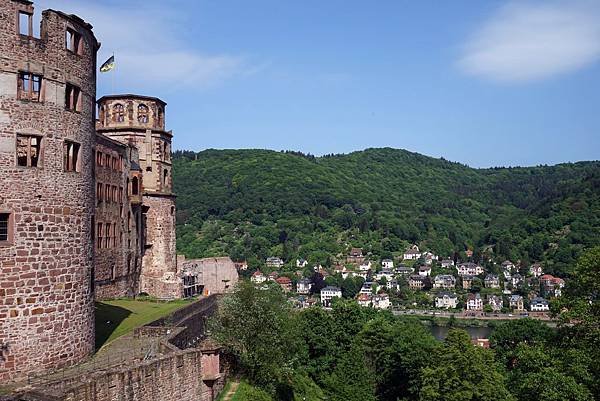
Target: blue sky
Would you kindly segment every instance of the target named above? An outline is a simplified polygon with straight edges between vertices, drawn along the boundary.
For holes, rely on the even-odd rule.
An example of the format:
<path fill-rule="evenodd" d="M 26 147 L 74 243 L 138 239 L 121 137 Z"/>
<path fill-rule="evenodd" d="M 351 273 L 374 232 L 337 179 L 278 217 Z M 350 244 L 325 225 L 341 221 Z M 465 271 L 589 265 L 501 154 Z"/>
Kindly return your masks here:
<path fill-rule="evenodd" d="M 111 93 L 114 79 L 114 92 L 156 95 L 167 102 L 167 126 L 174 131 L 175 149 L 201 150 L 208 148 L 258 148 L 298 150 L 312 154 L 345 153 L 370 147 L 396 147 L 477 166 L 551 164 L 600 158 L 600 3 L 592 1 L 480 1 L 413 1 L 293 0 L 129 1 L 37 0 L 38 11 L 46 7 L 76 13 L 91 23 L 102 45 L 99 64 L 114 51 L 118 68 L 113 76 L 100 74 L 98 96 Z"/>

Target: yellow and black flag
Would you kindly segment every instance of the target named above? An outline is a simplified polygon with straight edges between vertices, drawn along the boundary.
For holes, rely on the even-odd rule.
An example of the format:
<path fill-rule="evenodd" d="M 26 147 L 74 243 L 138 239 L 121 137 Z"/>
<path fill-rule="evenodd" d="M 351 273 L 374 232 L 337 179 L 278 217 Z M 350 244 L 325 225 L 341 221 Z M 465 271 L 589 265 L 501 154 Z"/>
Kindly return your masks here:
<path fill-rule="evenodd" d="M 114 55 L 113 55 L 105 61 L 100 68 L 100 72 L 108 72 L 115 68 L 115 62 Z"/>

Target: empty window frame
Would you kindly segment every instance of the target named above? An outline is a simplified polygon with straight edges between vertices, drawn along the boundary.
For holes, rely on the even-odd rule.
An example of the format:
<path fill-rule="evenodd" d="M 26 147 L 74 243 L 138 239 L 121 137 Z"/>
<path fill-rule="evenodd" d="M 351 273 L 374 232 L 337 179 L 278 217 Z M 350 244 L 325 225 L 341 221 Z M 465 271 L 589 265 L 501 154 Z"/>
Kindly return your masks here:
<path fill-rule="evenodd" d="M 18 30 L 19 34 L 26 36 L 33 36 L 33 15 L 22 11 L 20 11 L 18 15 Z"/>
<path fill-rule="evenodd" d="M 139 181 L 138 177 L 133 176 L 131 183 L 131 194 L 134 195 L 138 195 L 139 193 Z"/>
<path fill-rule="evenodd" d="M 118 103 L 113 106 L 113 121 L 116 122 L 124 122 L 124 108 L 123 104 Z"/>
<path fill-rule="evenodd" d="M 16 143 L 16 151 L 17 165 L 24 167 L 38 167 L 40 159 L 41 145 L 41 137 L 33 135 L 29 135 L 17 134 Z"/>
<path fill-rule="evenodd" d="M 96 192 L 97 202 L 99 203 L 103 201 L 103 184 L 101 183 L 97 183 Z"/>
<path fill-rule="evenodd" d="M 96 153 L 96 162 L 97 166 L 102 167 L 103 165 L 103 156 L 102 152 L 98 151 Z"/>
<path fill-rule="evenodd" d="M 103 239 L 103 224 L 101 223 L 97 223 L 97 236 L 96 234 L 97 242 L 97 249 L 102 249 Z"/>
<path fill-rule="evenodd" d="M 72 84 L 67 83 L 65 93 L 65 109 L 73 111 L 80 111 L 80 104 L 81 92 L 80 88 Z"/>
<path fill-rule="evenodd" d="M 149 109 L 146 105 L 142 104 L 141 103 L 138 107 L 138 122 L 144 124 L 145 124 L 149 122 Z"/>
<path fill-rule="evenodd" d="M 5 243 L 10 243 L 11 241 L 12 234 L 11 217 L 10 213 L 1 212 L 0 215 L 0 244 Z"/>
<path fill-rule="evenodd" d="M 76 54 L 82 54 L 82 45 L 81 34 L 74 30 L 69 28 L 66 29 L 65 41 L 66 49 Z"/>
<path fill-rule="evenodd" d="M 18 99 L 31 101 L 38 102 L 42 101 L 42 76 L 28 72 L 19 72 L 19 77 L 18 81 L 17 94 Z"/>
<path fill-rule="evenodd" d="M 75 172 L 79 171 L 78 168 L 79 152 L 80 148 L 80 144 L 71 141 L 65 140 L 64 145 L 64 167 L 65 171 Z"/>

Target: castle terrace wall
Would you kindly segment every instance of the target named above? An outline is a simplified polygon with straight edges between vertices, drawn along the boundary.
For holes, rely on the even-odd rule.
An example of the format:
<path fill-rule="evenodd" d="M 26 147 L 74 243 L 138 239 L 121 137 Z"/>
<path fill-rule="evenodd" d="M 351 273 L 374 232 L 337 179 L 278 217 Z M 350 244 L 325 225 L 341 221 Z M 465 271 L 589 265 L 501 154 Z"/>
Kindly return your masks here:
<path fill-rule="evenodd" d="M 27 1 L 0 0 L 0 213 L 9 216 L 9 238 L 0 244 L 0 369 L 0 384 L 22 379 L 27 373 L 42 371 L 76 363 L 86 358 L 94 350 L 93 267 L 92 226 L 95 199 L 93 153 L 95 139 L 94 102 L 96 91 L 96 53 L 99 46 L 88 24 L 76 17 L 49 10 L 44 11 L 41 24 L 41 38 L 18 34 L 18 12 L 33 13 L 33 6 Z M 41 77 L 39 96 L 23 98 L 23 74 Z M 67 143 L 79 144 L 76 168 L 68 170 L 64 157 Z M 77 54 L 64 47 L 67 29 L 81 37 Z M 73 110 L 66 107 L 66 91 L 69 84 L 81 89 Z M 30 145 L 29 156 L 23 156 Z M 27 159 L 27 166 L 18 165 Z"/>

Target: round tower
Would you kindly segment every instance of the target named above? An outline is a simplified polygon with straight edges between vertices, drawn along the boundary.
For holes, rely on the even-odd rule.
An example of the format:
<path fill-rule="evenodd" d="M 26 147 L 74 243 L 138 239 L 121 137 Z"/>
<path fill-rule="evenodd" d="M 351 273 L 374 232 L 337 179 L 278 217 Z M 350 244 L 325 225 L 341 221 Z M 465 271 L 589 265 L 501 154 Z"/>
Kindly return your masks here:
<path fill-rule="evenodd" d="M 130 94 L 105 96 L 98 100 L 98 117 L 97 132 L 112 139 L 134 146 L 138 151 L 142 177 L 140 190 L 143 216 L 143 230 L 144 234 L 142 264 L 139 285 L 141 291 L 160 298 L 180 298 L 182 291 L 181 281 L 177 276 L 175 240 L 175 196 L 172 191 L 172 162 L 171 158 L 172 132 L 165 130 L 165 102 L 157 98 Z M 132 185 L 138 181 L 132 177 L 130 181 Z M 132 196 L 134 191 L 130 187 L 129 192 Z"/>
<path fill-rule="evenodd" d="M 43 11 L 39 39 L 33 36 L 33 3 L 23 0 L 0 0 L 0 384 L 24 379 L 27 374 L 50 370 L 76 363 L 90 355 L 94 349 L 93 233 L 95 200 L 93 152 L 95 140 L 96 53 L 99 47 L 91 26 L 78 17 L 51 10 Z"/>

